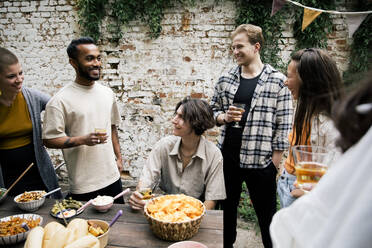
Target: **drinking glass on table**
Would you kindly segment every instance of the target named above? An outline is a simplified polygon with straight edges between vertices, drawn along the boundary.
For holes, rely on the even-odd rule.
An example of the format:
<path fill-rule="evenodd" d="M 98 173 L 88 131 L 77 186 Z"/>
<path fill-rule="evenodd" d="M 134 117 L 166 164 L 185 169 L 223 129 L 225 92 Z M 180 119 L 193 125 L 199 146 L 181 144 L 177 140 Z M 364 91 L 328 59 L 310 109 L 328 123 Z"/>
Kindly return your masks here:
<path fill-rule="evenodd" d="M 330 151 L 324 147 L 316 146 L 299 145 L 292 147 L 293 156 L 295 164 L 295 172 L 297 180 L 298 187 L 302 189 L 306 189 L 311 188 L 317 184 L 320 179 L 326 172 L 332 161 L 335 154 L 334 152 Z"/>
<path fill-rule="evenodd" d="M 234 119 L 235 123 L 234 124 L 232 127 L 237 128 L 242 128 L 239 123 L 242 117 L 244 112 L 245 112 L 245 108 L 246 104 L 242 103 L 233 103 L 233 106 L 237 109 L 235 110 L 241 113 L 239 114 L 234 115 Z M 237 119 L 239 120 L 235 121 L 236 119 Z"/>

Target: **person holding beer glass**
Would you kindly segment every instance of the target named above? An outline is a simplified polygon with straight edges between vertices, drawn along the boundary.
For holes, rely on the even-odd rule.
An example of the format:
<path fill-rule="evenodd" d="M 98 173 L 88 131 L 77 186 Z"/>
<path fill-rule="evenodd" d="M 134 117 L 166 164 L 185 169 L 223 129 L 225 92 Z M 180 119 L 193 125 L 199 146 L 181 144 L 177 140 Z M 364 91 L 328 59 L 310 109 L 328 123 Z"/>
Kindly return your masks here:
<path fill-rule="evenodd" d="M 325 148 L 330 154 L 337 151 L 335 144 L 338 133 L 333 124 L 330 118 L 332 106 L 334 105 L 335 101 L 339 100 L 342 94 L 342 83 L 340 74 L 335 62 L 325 51 L 314 48 L 300 50 L 293 54 L 287 70 L 287 79 L 285 83 L 291 92 L 293 97 L 297 102 L 292 131 L 289 135 L 289 141 L 292 147 L 300 145 L 309 146 L 320 146 Z M 295 171 L 295 166 L 291 148 L 285 162 L 283 171 L 278 181 L 277 191 L 280 199 L 281 207 L 288 207 L 295 199 L 304 194 L 303 190 L 296 187 L 294 184 L 296 180 Z M 333 158 L 338 158 L 337 153 Z"/>
<path fill-rule="evenodd" d="M 264 45 L 264 39 L 261 27 L 250 24 L 241 24 L 231 34 L 231 46 L 236 65 L 228 71 L 222 73 L 215 86 L 214 94 L 211 100 L 211 104 L 217 124 L 222 127 L 218 142 L 218 146 L 221 150 L 224 159 L 223 166 L 227 199 L 220 203 L 223 209 L 224 241 L 224 248 L 231 248 L 236 240 L 237 213 L 243 181 L 246 183 L 252 203 L 256 212 L 260 228 L 262 240 L 265 248 L 272 247 L 269 232 L 269 227 L 272 217 L 276 211 L 277 187 L 276 182 L 277 170 L 283 151 L 288 149 L 288 135 L 291 128 L 292 116 L 292 99 L 290 91 L 284 84 L 286 77 L 280 72 L 269 64 L 263 64 L 260 54 Z M 245 103 L 244 112 L 233 106 L 236 103 Z M 238 120 L 240 128 L 234 126 Z"/>
<path fill-rule="evenodd" d="M 270 226 L 270 233 L 274 246 L 278 248 L 292 248 L 301 247 L 308 248 L 317 247 L 338 248 L 371 247 L 372 241 L 372 210 L 371 206 L 372 196 L 372 184 L 370 179 L 372 172 L 371 162 L 372 158 L 371 148 L 372 138 L 372 70 L 362 82 L 358 82 L 357 87 L 339 102 L 335 103 L 332 113 L 332 118 L 340 135 L 336 142 L 337 146 L 341 148 L 344 153 L 337 160 L 314 189 L 309 193 L 299 199 L 292 205 L 277 212 Z"/>

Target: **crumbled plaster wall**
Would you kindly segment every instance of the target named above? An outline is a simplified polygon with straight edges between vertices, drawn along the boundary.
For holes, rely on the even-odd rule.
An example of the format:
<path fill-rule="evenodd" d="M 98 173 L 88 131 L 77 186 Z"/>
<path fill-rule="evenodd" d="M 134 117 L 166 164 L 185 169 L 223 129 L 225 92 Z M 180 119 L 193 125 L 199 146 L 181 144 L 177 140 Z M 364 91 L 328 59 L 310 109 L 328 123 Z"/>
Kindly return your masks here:
<path fill-rule="evenodd" d="M 187 7 L 179 5 L 174 8 L 166 10 L 162 24 L 163 30 L 161 36 L 155 40 L 149 39 L 147 26 L 140 22 L 133 22 L 125 28 L 125 34 L 118 44 L 108 43 L 106 38 L 99 44 L 103 57 L 103 76 L 101 82 L 113 89 L 116 94 L 123 120 L 119 128 L 120 141 L 122 153 L 127 161 L 125 167 L 134 179 L 125 182 L 133 185 L 153 145 L 162 137 L 171 133 L 172 126 L 170 122 L 176 103 L 187 95 L 210 100 L 213 93 L 213 87 L 222 71 L 230 68 L 233 64 L 232 54 L 229 50 L 230 42 L 229 36 L 235 25 L 235 3 L 231 1 L 222 1 L 206 0 L 197 2 L 195 6 Z M 0 45 L 8 48 L 16 53 L 21 60 L 24 68 L 26 86 L 36 88 L 52 95 L 65 85 L 73 80 L 75 73 L 68 62 L 66 47 L 72 39 L 80 36 L 76 7 L 76 0 L 0 0 Z M 342 15 L 333 15 L 334 30 L 329 36 L 329 51 L 342 71 L 346 69 L 350 41 L 347 37 L 347 28 Z M 294 49 L 295 41 L 291 31 L 294 20 L 288 19 L 284 24 L 285 28 L 281 55 L 286 63 Z M 57 164 L 63 159 L 59 150 L 48 150 Z M 218 128 L 208 131 L 208 137 L 214 141 L 218 133 Z M 102 26 L 104 37 L 110 37 L 106 30 L 108 19 Z M 63 170 L 60 174 L 65 178 L 66 174 Z"/>

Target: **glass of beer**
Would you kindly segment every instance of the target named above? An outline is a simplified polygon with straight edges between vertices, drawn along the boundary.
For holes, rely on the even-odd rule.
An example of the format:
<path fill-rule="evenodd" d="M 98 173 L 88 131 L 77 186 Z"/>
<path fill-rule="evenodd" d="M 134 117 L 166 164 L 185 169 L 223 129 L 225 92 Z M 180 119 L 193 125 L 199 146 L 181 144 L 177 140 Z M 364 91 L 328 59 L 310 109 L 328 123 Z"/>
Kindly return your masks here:
<path fill-rule="evenodd" d="M 245 108 L 246 104 L 242 103 L 233 103 L 233 106 L 237 108 L 237 111 L 241 112 L 239 113 L 241 114 L 234 117 L 236 118 L 240 117 L 240 119 L 242 118 L 244 111 L 245 113 Z M 242 128 L 242 127 L 239 123 L 239 121 L 235 121 L 234 125 L 231 127 L 238 128 Z"/>
<path fill-rule="evenodd" d="M 94 131 L 99 138 L 101 142 L 105 141 L 102 139 L 104 139 L 103 137 L 107 135 L 107 133 L 106 129 L 102 128 L 95 128 L 95 131 Z"/>
<path fill-rule="evenodd" d="M 328 151 L 325 147 L 317 146 L 310 146 L 300 145 L 292 147 L 293 156 L 295 164 L 295 172 L 297 179 L 297 183 L 300 188 L 311 188 L 317 184 L 320 179 L 326 172 L 334 157 L 334 152 Z"/>

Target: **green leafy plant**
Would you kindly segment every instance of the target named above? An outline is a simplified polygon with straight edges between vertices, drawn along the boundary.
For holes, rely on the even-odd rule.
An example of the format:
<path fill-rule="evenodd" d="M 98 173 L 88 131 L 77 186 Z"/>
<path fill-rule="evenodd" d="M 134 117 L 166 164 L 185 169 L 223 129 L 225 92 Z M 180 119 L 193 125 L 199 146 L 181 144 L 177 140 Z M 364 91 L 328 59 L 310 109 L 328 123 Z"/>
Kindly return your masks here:
<path fill-rule="evenodd" d="M 327 34 L 331 32 L 333 27 L 332 21 L 328 13 L 322 13 L 303 31 L 300 29 L 302 28 L 303 12 L 304 8 L 300 7 L 295 9 L 294 13 L 294 17 L 295 21 L 293 27 L 293 31 L 294 37 L 297 41 L 296 46 L 297 49 L 308 48 L 312 47 L 325 48 L 327 47 Z M 334 0 L 302 0 L 298 1 L 307 6 L 327 10 L 334 10 L 335 8 Z"/>
<path fill-rule="evenodd" d="M 372 16 L 370 13 L 364 20 L 356 31 L 353 36 L 353 42 L 351 46 L 349 65 L 348 70 L 344 72 L 344 80 L 346 85 L 352 85 L 357 82 L 364 77 L 365 72 L 372 69 L 372 40 L 371 36 Z M 357 11 L 363 11 L 368 10 L 372 8 L 372 3 L 366 4 L 359 0 L 354 10 Z"/>
<path fill-rule="evenodd" d="M 262 28 L 263 34 L 265 39 L 265 43 L 261 53 L 261 57 L 264 62 L 270 64 L 276 68 L 280 69 L 284 69 L 286 66 L 279 57 L 280 49 L 279 45 L 283 44 L 282 37 L 283 28 L 282 26 L 287 16 L 286 5 L 282 10 L 278 12 L 272 17 L 270 17 L 271 13 L 271 9 L 272 1 L 264 0 L 237 0 L 237 16 L 235 21 L 237 25 L 247 23 L 259 26 Z"/>
<path fill-rule="evenodd" d="M 79 25 L 83 28 L 83 35 L 91 36 L 93 39 L 98 40 L 100 36 L 100 26 L 103 19 L 106 14 L 105 10 L 105 6 L 108 4 L 108 0 L 78 0 L 77 2 L 79 21 L 78 20 Z"/>
<path fill-rule="evenodd" d="M 100 28 L 102 19 L 106 16 L 105 5 L 107 10 L 110 10 L 110 16 L 114 19 L 114 23 L 109 25 L 108 29 L 112 36 L 111 41 L 118 41 L 122 36 L 122 26 L 127 25 L 130 21 L 137 20 L 141 20 L 149 26 L 149 36 L 152 38 L 157 38 L 160 34 L 162 30 L 161 24 L 164 14 L 164 10 L 173 6 L 176 2 L 180 2 L 184 4 L 193 4 L 195 0 L 78 0 L 77 4 L 79 19 L 79 23 L 83 29 L 83 33 L 92 37 L 97 41 L 100 37 Z"/>
<path fill-rule="evenodd" d="M 242 189 L 241 196 L 238 208 L 238 212 L 240 217 L 246 221 L 251 222 L 254 224 L 254 229 L 255 229 L 257 233 L 259 230 L 258 220 L 256 214 L 249 196 L 248 190 L 246 185 L 245 182 L 242 185 Z"/>
<path fill-rule="evenodd" d="M 242 190 L 238 208 L 238 213 L 240 217 L 246 221 L 250 222 L 254 224 L 254 228 L 257 234 L 259 231 L 259 226 L 258 221 L 253 205 L 249 196 L 249 193 L 245 182 L 243 182 L 242 186 Z M 280 202 L 278 196 L 277 199 L 277 209 L 280 209 Z"/>

